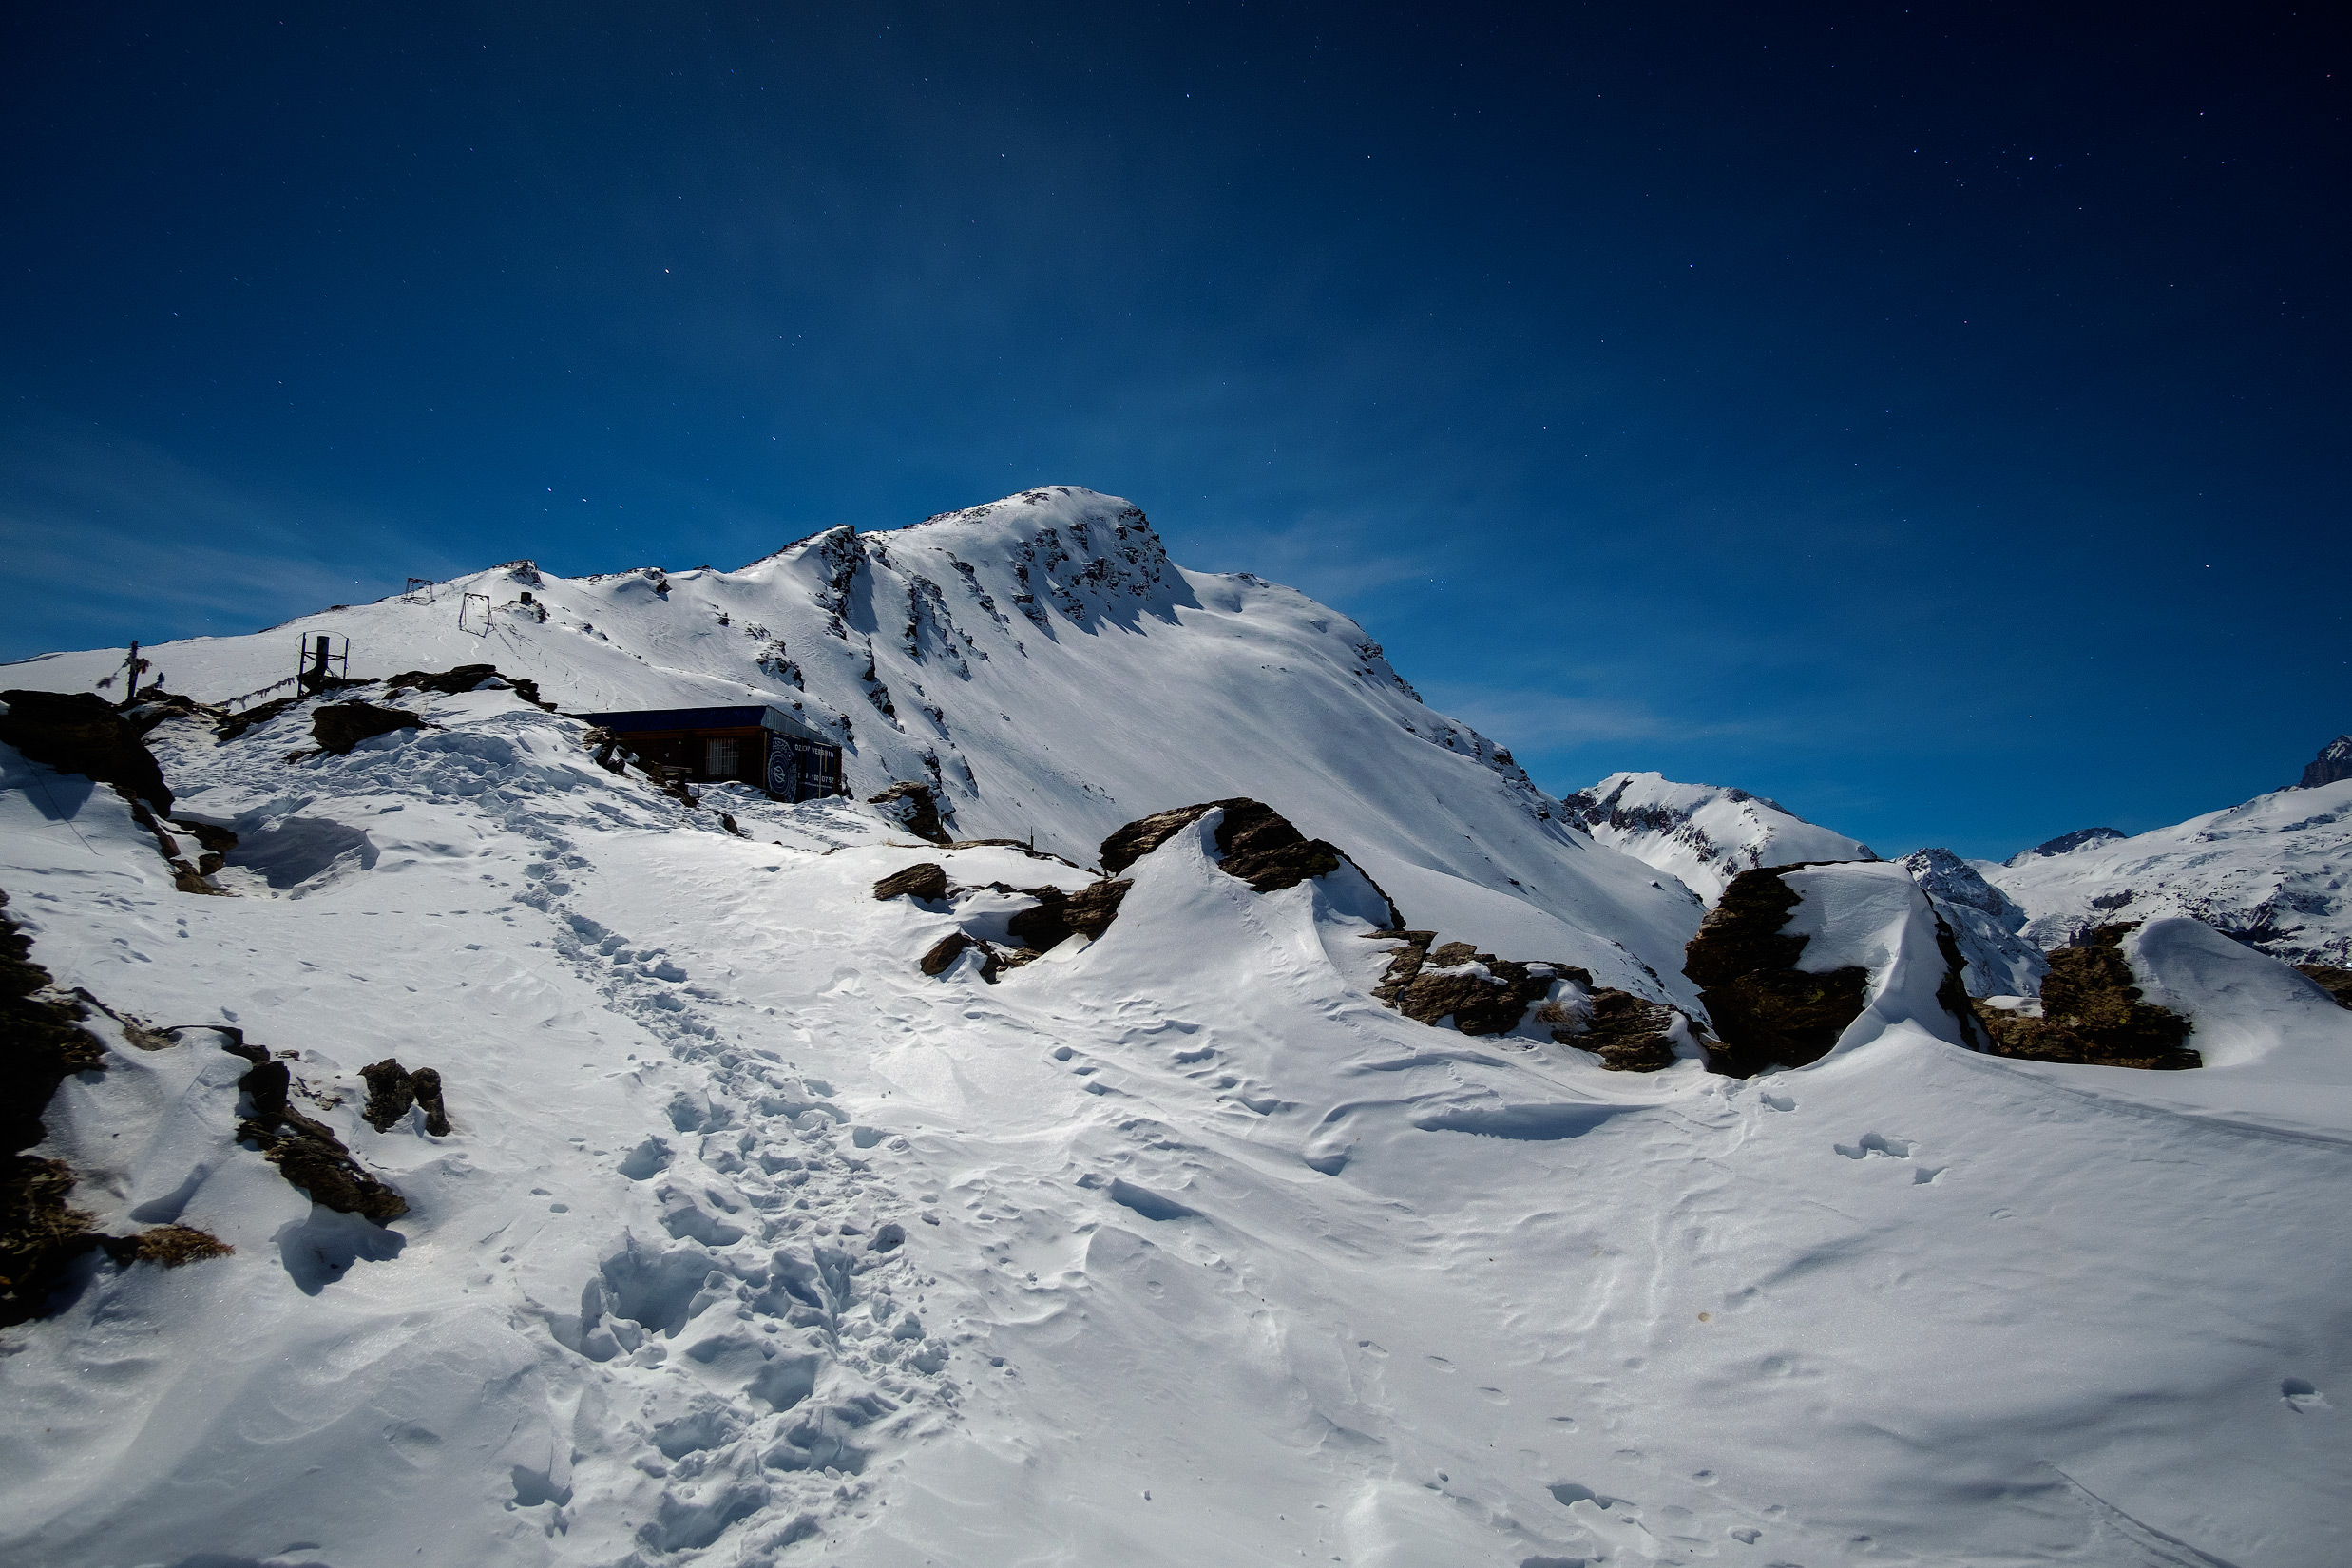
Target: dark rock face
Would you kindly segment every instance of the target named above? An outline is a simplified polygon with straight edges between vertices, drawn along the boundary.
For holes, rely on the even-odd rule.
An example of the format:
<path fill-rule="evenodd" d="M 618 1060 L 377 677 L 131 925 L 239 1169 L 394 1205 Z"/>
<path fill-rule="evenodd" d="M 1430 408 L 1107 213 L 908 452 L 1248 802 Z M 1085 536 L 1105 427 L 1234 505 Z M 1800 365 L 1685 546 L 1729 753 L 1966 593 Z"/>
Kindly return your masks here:
<path fill-rule="evenodd" d="M 2299 782 L 2301 788 L 2315 788 L 2352 777 L 2352 733 L 2338 737 L 2322 750 L 2314 760 L 2305 767 Z"/>
<path fill-rule="evenodd" d="M 1801 897 L 1782 880 L 1788 867 L 1751 870 L 1735 877 L 1686 949 L 1685 974 L 1701 986 L 1701 997 L 1720 1042 L 1709 1045 L 1713 1068 L 1745 1079 L 1769 1065 L 1802 1066 L 1822 1058 L 1863 1009 L 1869 971 L 1853 966 L 1816 975 L 1794 967 L 1809 939 L 1781 931 Z"/>
<path fill-rule="evenodd" d="M 1374 991 L 1375 997 L 1414 1021 L 1432 1026 L 1450 1015 L 1459 1032 L 1469 1035 L 1501 1035 L 1518 1027 L 1530 1005 L 1545 998 L 1557 979 L 1574 979 L 1589 985 L 1589 972 L 1562 965 L 1528 965 L 1476 951 L 1467 943 L 1452 942 L 1431 948 L 1433 931 L 1405 931 L 1405 944 L 1392 953 L 1388 970 Z"/>
<path fill-rule="evenodd" d="M 1255 806 L 1255 802 L 1239 799 L 1203 803 L 1158 813 L 1122 826 L 1105 838 L 1100 848 L 1100 861 L 1106 873 L 1115 875 L 1153 851 L 1211 810 L 1220 807 Z"/>
<path fill-rule="evenodd" d="M 2009 864 L 2017 865 L 2031 858 L 2062 855 L 2083 847 L 2127 837 L 2121 831 L 2107 827 L 2093 827 L 2069 832 L 2036 846 L 2012 858 Z"/>
<path fill-rule="evenodd" d="M 255 1062 L 239 1083 L 254 1113 L 239 1121 L 237 1139 L 258 1148 L 291 1184 L 307 1192 L 315 1203 L 338 1212 L 356 1214 L 382 1225 L 409 1212 L 406 1200 L 362 1167 L 326 1126 L 290 1108 L 291 1073 L 284 1062 L 273 1060 L 263 1048 L 246 1043 L 240 1038 L 224 1042 L 221 1048 Z"/>
<path fill-rule="evenodd" d="M 1244 796 L 1176 808 L 1125 825 L 1104 839 L 1099 851 L 1103 870 L 1115 875 L 1213 810 L 1223 810 L 1215 839 L 1221 869 L 1262 893 L 1286 889 L 1336 870 L 1348 857 L 1327 840 L 1307 839 L 1291 823 L 1265 804 Z M 1391 928 L 1403 926 L 1403 916 L 1383 890 Z"/>
<path fill-rule="evenodd" d="M 925 954 L 919 965 L 924 974 L 935 977 L 945 972 L 965 950 L 976 947 L 982 951 L 982 979 L 994 985 L 1004 965 L 991 944 L 962 931 L 955 931 L 945 937 Z"/>
<path fill-rule="evenodd" d="M 171 826 L 188 833 L 197 839 L 203 850 L 197 867 L 199 876 L 209 876 L 220 870 L 225 863 L 227 852 L 235 849 L 239 842 L 239 835 L 230 830 L 210 824 L 173 818 Z"/>
<path fill-rule="evenodd" d="M 2300 971 L 2324 990 L 2342 1006 L 2352 1009 L 2352 969 L 2316 964 L 2295 965 Z"/>
<path fill-rule="evenodd" d="M 898 782 L 870 799 L 869 803 L 884 808 L 885 814 L 896 820 L 914 836 L 944 846 L 950 844 L 950 837 L 945 831 L 938 804 L 929 785 L 916 782 Z"/>
<path fill-rule="evenodd" d="M 1580 1032 L 1552 1004 L 1538 1009 L 1537 1021 L 1556 1024 L 1552 1034 L 1556 1042 L 1598 1054 L 1603 1066 L 1612 1071 L 1654 1072 L 1672 1065 L 1675 1059 L 1672 1037 L 1683 1015 L 1673 1007 L 1612 988 L 1594 990 L 1591 1020 Z"/>
<path fill-rule="evenodd" d="M 0 739 L 29 757 L 62 772 L 77 774 L 112 784 L 148 803 L 158 812 L 168 813 L 173 800 L 157 763 L 133 725 L 97 695 L 9 690 L 0 694 L 9 710 L 0 717 Z"/>
<path fill-rule="evenodd" d="M 417 715 L 404 710 L 358 702 L 325 704 L 315 711 L 312 723 L 312 735 L 323 750 L 338 755 L 348 755 L 359 741 L 405 728 L 418 728 L 423 722 Z"/>
<path fill-rule="evenodd" d="M 170 1223 L 149 1229 L 128 1239 L 106 1238 L 104 1244 L 118 1262 L 145 1261 L 169 1269 L 234 1254 L 235 1249 L 201 1229 Z"/>
<path fill-rule="evenodd" d="M 2193 1027 L 2187 1018 L 2143 1000 L 2120 947 L 2122 937 L 2137 926 L 2132 923 L 2097 927 L 2077 946 L 2051 953 L 2052 969 L 2042 983 L 2040 1018 L 1976 1004 L 1976 1014 L 1992 1040 L 1991 1053 L 2018 1059 L 2157 1070 L 2183 1070 L 2202 1067 L 2201 1054 L 2184 1045 Z"/>
<path fill-rule="evenodd" d="M 1015 913 L 1006 923 L 1007 933 L 1022 946 L 1039 954 L 1048 951 L 1076 933 L 1099 940 L 1108 929 L 1133 882 L 1125 880 L 1104 880 L 1094 883 L 1075 895 L 1049 886 L 1025 890 L 1041 900 L 1037 907 Z"/>
<path fill-rule="evenodd" d="M 434 1137 L 446 1137 L 450 1131 L 439 1075 L 435 1069 L 425 1068 L 410 1073 L 393 1058 L 362 1067 L 361 1075 L 370 1089 L 362 1117 L 379 1132 L 387 1131 L 413 1106 L 420 1106 L 426 1111 L 426 1132 Z"/>
<path fill-rule="evenodd" d="M 535 680 L 504 676 L 494 665 L 485 663 L 463 664 L 440 673 L 411 671 L 393 676 L 386 683 L 388 694 L 409 689 L 430 691 L 449 696 L 477 690 L 485 681 L 496 679 L 511 689 L 524 700 L 552 712 L 555 706 L 542 701 Z"/>
<path fill-rule="evenodd" d="M 873 897 L 879 902 L 905 895 L 922 901 L 941 900 L 947 896 L 948 885 L 944 866 L 924 861 L 877 881 L 873 889 Z"/>
<path fill-rule="evenodd" d="M 273 699 L 229 715 L 220 721 L 216 731 L 219 743 L 224 744 L 237 739 L 250 730 L 270 721 L 312 695 L 306 691 L 290 696 Z"/>
<path fill-rule="evenodd" d="M 25 1153 L 47 1136 L 41 1118 L 51 1096 L 68 1074 L 104 1069 L 99 1041 L 77 1025 L 86 1014 L 78 1004 L 43 1000 L 53 980 L 46 969 L 29 959 L 30 945 L 10 918 L 0 912 L 0 1328 L 36 1316 L 67 1266 L 94 1243 L 89 1218 L 67 1203 L 74 1176 L 61 1161 L 33 1158 Z"/>

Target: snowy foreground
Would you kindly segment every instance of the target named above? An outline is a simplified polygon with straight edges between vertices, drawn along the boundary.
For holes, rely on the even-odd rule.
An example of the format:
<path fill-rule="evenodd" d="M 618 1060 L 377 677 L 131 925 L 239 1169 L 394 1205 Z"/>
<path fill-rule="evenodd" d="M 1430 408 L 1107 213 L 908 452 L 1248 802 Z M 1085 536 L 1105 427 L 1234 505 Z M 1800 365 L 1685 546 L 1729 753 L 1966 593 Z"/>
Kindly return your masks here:
<path fill-rule="evenodd" d="M 120 1017 L 92 1011 L 107 1068 L 66 1080 L 41 1150 L 76 1167 L 73 1201 L 116 1232 L 179 1221 L 232 1243 L 235 1255 L 171 1270 L 89 1258 L 57 1314 L 0 1333 L 0 1562 L 32 1564 L 1279 1564 L 1423 1565 L 2014 1563 L 2325 1568 L 2352 1558 L 2352 1271 L 2342 1218 L 2352 1185 L 2352 1015 L 2277 962 L 2179 917 L 2151 920 L 2128 953 L 2151 998 L 2193 1018 L 2205 1070 L 2163 1074 L 2007 1061 L 1968 1050 L 1934 997 L 1932 916 L 1903 864 L 1802 874 L 1809 958 L 1868 968 L 1872 1003 L 1822 1061 L 1741 1081 L 1685 1060 L 1656 1074 L 1611 1072 L 1539 1030 L 1477 1040 L 1381 1006 L 1386 907 L 1350 869 L 1264 895 L 1216 868 L 1214 812 L 1139 860 L 1114 925 L 985 984 L 973 954 L 927 978 L 926 950 L 1023 901 L 875 899 L 876 880 L 927 860 L 962 888 L 1086 888 L 1103 832 L 1163 807 L 1250 794 L 1349 852 L 1418 927 L 1692 1009 L 1679 958 L 1704 906 L 1675 879 L 1579 832 L 1488 742 L 1422 707 L 1347 619 L 1268 583 L 1178 572 L 1122 504 L 1079 491 L 882 536 L 832 534 L 740 573 L 535 583 L 551 614 L 459 641 L 449 602 L 345 612 L 356 676 L 491 659 L 567 711 L 759 697 L 849 724 L 859 795 L 899 777 L 936 783 L 961 837 L 1037 837 L 1037 849 L 925 845 L 860 801 L 781 806 L 732 786 L 685 803 L 589 759 L 582 725 L 498 689 L 399 698 L 430 723 L 317 755 L 300 705 L 228 744 L 182 718 L 149 735 L 184 818 L 239 833 L 217 896 L 189 895 L 115 793 L 0 751 L 0 884 L 41 965 Z M 203 1023 L 290 1058 L 301 1104 L 411 1205 L 388 1227 L 318 1208 L 234 1135 L 244 1071 Z M 173 688 L 218 701 L 280 674 L 296 628 L 161 650 Z M 362 1121 L 359 1067 L 390 1056 L 443 1075 L 452 1132 Z M 105 655 L 14 666 L 6 686 L 88 690 Z"/>

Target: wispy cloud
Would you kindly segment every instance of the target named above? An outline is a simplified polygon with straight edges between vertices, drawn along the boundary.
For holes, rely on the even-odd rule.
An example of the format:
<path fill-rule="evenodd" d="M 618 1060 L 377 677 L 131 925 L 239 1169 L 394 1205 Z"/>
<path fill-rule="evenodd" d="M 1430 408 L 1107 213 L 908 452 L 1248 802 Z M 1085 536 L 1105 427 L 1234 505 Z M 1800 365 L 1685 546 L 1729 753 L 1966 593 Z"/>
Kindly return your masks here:
<path fill-rule="evenodd" d="M 147 640 L 244 631 L 335 602 L 372 598 L 396 586 L 380 563 L 397 538 L 399 554 L 412 554 L 404 534 L 378 517 L 289 494 L 257 492 L 191 466 L 147 442 L 50 431 L 18 436 L 0 447 L 0 532 L 15 580 L 38 588 L 19 599 L 0 644 L 0 658 L 17 658 L 57 647 L 100 644 L 128 635 Z M 445 575 L 454 567 L 434 552 L 403 569 Z"/>

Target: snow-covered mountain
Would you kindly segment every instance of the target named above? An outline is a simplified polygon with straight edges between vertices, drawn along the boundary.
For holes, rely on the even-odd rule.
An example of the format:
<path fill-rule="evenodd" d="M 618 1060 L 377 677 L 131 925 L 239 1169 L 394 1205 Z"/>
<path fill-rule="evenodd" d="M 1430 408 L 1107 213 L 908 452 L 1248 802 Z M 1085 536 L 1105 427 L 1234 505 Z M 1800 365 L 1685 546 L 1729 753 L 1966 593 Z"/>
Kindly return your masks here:
<path fill-rule="evenodd" d="M 1944 849 L 1929 847 L 1905 857 L 1899 863 L 1934 902 L 1938 911 L 1951 927 L 1967 966 L 1964 983 L 1970 996 L 2000 995 L 2029 996 L 2036 993 L 2048 965 L 2042 949 L 2022 935 L 2030 920 L 2024 909 L 1987 881 L 1975 867 Z"/>
<path fill-rule="evenodd" d="M 2352 777 L 2327 779 L 2331 755 L 2352 753 L 2352 736 L 2334 741 L 2305 772 L 2309 784 L 2291 786 L 2183 823 L 2127 837 L 2104 829 L 2073 835 L 1984 870 L 1986 878 L 2028 913 L 2023 936 L 2044 948 L 2061 946 L 2096 924 L 2186 914 L 2288 962 L 2352 966 Z"/>
<path fill-rule="evenodd" d="M 1711 905 L 1742 870 L 1810 861 L 1867 860 L 1877 858 L 1867 845 L 1803 820 L 1776 802 L 1732 787 L 1671 782 L 1655 772 L 1615 774 L 1562 799 L 1569 819 L 1597 841 L 1673 875 Z"/>
<path fill-rule="evenodd" d="M 737 571 L 655 569 L 567 581 L 520 562 L 405 596 L 303 618 L 254 636 L 165 642 L 143 650 L 168 689 L 216 703 L 249 692 L 283 693 L 308 638 L 349 637 L 354 678 L 488 660 L 569 713 L 766 701 L 796 710 L 843 739 L 850 783 L 861 798 L 898 779 L 931 783 L 957 837 L 1024 837 L 1082 864 L 1114 827 L 1172 805 L 1245 794 L 1264 799 L 1311 835 L 1343 843 L 1419 921 L 1481 947 L 1567 959 L 1622 988 L 1688 1002 L 1679 956 L 1702 911 L 1628 857 L 1597 851 L 1499 745 L 1424 705 L 1360 625 L 1297 592 L 1246 574 L 1195 574 L 1174 564 L 1139 509 L 1117 498 L 1056 485 L 892 531 L 826 530 Z M 90 691 L 123 660 L 119 650 L 56 655 L 8 667 L 8 685 Z M 486 636 L 464 630 L 468 594 L 489 605 Z"/>
<path fill-rule="evenodd" d="M 72 1568 L 154 1563 L 769 1568 L 1029 1563 L 1500 1565 L 1828 1562 L 2333 1565 L 2352 1500 L 2352 1278 L 2336 1233 L 2352 1168 L 2352 1013 L 2276 961 L 2175 918 L 2118 937 L 2110 967 L 2189 1027 L 2199 1071 L 2149 1072 L 1979 1052 L 1945 937 L 1963 906 L 2004 933 L 2013 912 L 1937 858 L 1750 874 L 1710 916 L 1708 985 L 1769 1026 L 1719 1052 L 1655 1002 L 1700 1006 L 1683 959 L 1702 905 L 1659 870 L 1586 837 L 1490 743 L 1422 707 L 1347 619 L 1272 584 L 1179 571 L 1121 502 L 1055 489 L 889 534 L 826 533 L 745 570 L 563 581 L 515 568 L 245 638 L 148 649 L 172 690 L 229 698 L 291 674 L 296 634 L 348 632 L 357 676 L 492 660 L 565 709 L 794 699 L 849 743 L 857 794 L 934 778 L 961 844 L 921 842 L 862 797 L 784 805 L 733 784 L 684 794 L 600 763 L 586 727 L 498 680 L 329 694 L 404 705 L 417 721 L 354 741 L 307 698 L 236 734 L 162 702 L 136 708 L 156 774 L 106 716 L 43 719 L 48 765 L 0 744 L 0 996 L 16 1102 L 48 1099 L 10 1173 L 28 1212 L 90 1239 L 46 1315 L 0 1332 L 0 1560 Z M 88 689 L 116 657 L 90 653 L 14 667 L 6 689 Z M 456 628 L 461 591 L 492 597 L 488 644 Z M 37 701 L 15 698 L 0 723 L 30 746 Z M 1512 989 L 1491 1033 L 1456 1026 Z"/>

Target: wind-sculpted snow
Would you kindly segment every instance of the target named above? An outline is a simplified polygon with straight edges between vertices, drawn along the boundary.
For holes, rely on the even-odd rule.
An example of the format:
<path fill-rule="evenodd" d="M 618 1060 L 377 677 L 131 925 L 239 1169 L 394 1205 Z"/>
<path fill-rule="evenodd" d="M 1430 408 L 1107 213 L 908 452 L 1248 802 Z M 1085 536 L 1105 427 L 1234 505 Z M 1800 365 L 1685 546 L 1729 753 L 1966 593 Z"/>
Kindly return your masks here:
<path fill-rule="evenodd" d="M 1597 985 L 1692 1002 L 1681 954 L 1698 902 L 1558 822 L 1488 745 L 1419 707 L 1331 613 L 1268 584 L 1162 568 L 1110 502 L 1047 495 L 879 537 L 827 534 L 739 573 L 639 573 L 584 584 L 512 570 L 550 617 L 503 622 L 498 665 L 581 709 L 760 694 L 856 732 L 859 798 L 784 806 L 732 786 L 689 800 L 597 765 L 584 726 L 498 690 L 404 693 L 422 721 L 321 755 L 301 702 L 225 743 L 182 717 L 148 736 L 181 816 L 238 832 L 214 896 L 190 893 L 122 796 L 0 750 L 0 889 L 57 985 L 85 991 L 105 1070 L 70 1075 L 45 1110 L 46 1143 L 102 1230 L 183 1224 L 236 1249 L 177 1269 L 89 1253 L 45 1317 L 0 1337 L 0 1560 L 75 1568 L 139 1563 L 791 1568 L 795 1564 L 1469 1564 L 2228 1562 L 2242 1568 L 2331 1568 L 2352 1500 L 2352 1288 L 2338 1233 L 2352 1160 L 2352 1016 L 2297 973 L 2189 922 L 2155 920 L 2122 940 L 2147 996 L 2194 1022 L 2202 1070 L 2146 1074 L 1978 1055 L 1954 1023 L 1936 905 L 1900 865 L 1788 870 L 1805 965 L 1863 969 L 1862 1009 L 1811 1065 L 1728 1079 L 1680 1050 L 1658 1072 L 1617 1072 L 1544 1026 L 1475 1037 L 1384 1006 L 1394 918 L 1491 953 L 1591 968 Z M 1220 806 L 1178 825 L 1120 869 L 1118 916 L 986 981 L 969 951 L 926 974 L 924 955 L 1044 902 L 996 888 L 1088 889 L 1100 839 L 1155 808 L 1256 799 L 1358 863 L 1264 890 L 1219 864 Z M 180 1024 L 231 1025 L 285 1068 L 288 1098 L 410 1205 L 386 1226 L 316 1207 L 238 1133 L 247 1061 Z M 962 846 L 920 841 L 865 799 L 929 746 Z M 478 641 L 430 648 L 448 604 L 373 606 L 390 672 L 482 661 Z M 170 650 L 208 695 L 277 679 L 277 640 Z M 367 1120 L 368 1067 L 437 1074 L 447 1136 L 419 1108 Z"/>
<path fill-rule="evenodd" d="M 1265 893 L 1219 868 L 1214 810 L 1133 862 L 1117 921 L 989 984 L 916 962 L 966 915 L 873 889 L 923 862 L 960 888 L 1093 880 L 1016 849 L 923 844 L 860 803 L 782 807 L 715 790 L 697 807 L 593 764 L 580 725 L 487 692 L 418 700 L 429 724 L 295 761 L 298 711 L 225 746 L 176 720 L 152 737 L 182 806 L 255 831 L 299 819 L 365 834 L 374 860 L 346 849 L 282 888 L 232 857 L 229 898 L 185 895 L 117 798 L 9 762 L 0 873 L 44 963 L 132 1022 L 232 1023 L 287 1061 L 297 1100 L 411 1203 L 390 1227 L 316 1210 L 233 1134 L 242 1062 L 190 1031 L 157 1050 L 96 1012 L 108 1071 L 66 1084 L 49 1129 L 99 1218 L 184 1221 L 237 1249 L 174 1271 L 93 1260 L 55 1316 L 8 1336 L 0 1557 L 65 1567 L 186 1559 L 617 1564 L 1136 1562 L 1843 1561 L 1861 1537 L 1891 1560 L 2136 1563 L 2165 1539 L 2240 1564 L 2326 1564 L 2352 1446 L 2329 1412 L 2352 1378 L 2335 1219 L 2347 1164 L 2326 1067 L 2352 1051 L 2324 995 L 2261 955 L 2145 931 L 2148 983 L 2199 1020 L 2257 996 L 2228 1071 L 2130 1076 L 1980 1057 L 1953 1044 L 1933 990 L 1934 921 L 1901 867 L 1795 870 L 1809 961 L 1870 968 L 1869 1019 L 1815 1066 L 1736 1081 L 1689 1061 L 1630 1076 L 1541 1034 L 1479 1040 L 1382 1007 L 1386 909 L 1312 878 Z M 366 1124 L 360 1068 L 391 1057 L 441 1075 L 451 1131 Z"/>

